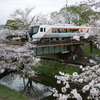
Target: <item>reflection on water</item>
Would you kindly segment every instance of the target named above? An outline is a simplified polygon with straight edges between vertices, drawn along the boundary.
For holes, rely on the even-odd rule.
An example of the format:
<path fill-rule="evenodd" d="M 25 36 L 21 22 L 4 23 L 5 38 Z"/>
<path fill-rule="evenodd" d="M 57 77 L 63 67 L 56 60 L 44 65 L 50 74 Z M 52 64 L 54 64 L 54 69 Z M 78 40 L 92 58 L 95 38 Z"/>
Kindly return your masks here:
<path fill-rule="evenodd" d="M 0 84 L 2 84 L 18 91 L 19 91 L 27 96 L 27 97 L 32 98 L 39 100 L 42 98 L 48 97 L 48 96 L 52 95 L 52 88 L 48 86 L 46 86 L 40 83 L 38 83 L 29 78 L 24 78 L 17 74 L 12 74 L 6 77 L 1 80 L 0 79 Z"/>
<path fill-rule="evenodd" d="M 43 79 L 44 80 L 44 79 L 52 81 L 51 83 L 46 82 L 46 81 L 42 81 L 42 79 L 39 83 L 39 80 L 37 83 L 37 80 L 39 79 L 35 78 L 37 79 L 35 82 L 33 79 L 25 77 L 25 78 L 23 77 L 19 74 L 11 74 L 7 76 L 0 80 L 0 84 L 2 84 L 18 91 L 22 93 L 28 97 L 36 100 L 55 100 L 57 99 L 53 97 L 52 92 L 52 87 L 58 88 L 56 89 L 59 90 L 60 93 L 62 85 L 61 86 L 56 84 L 55 80 L 52 78 L 52 79 L 49 77 L 42 77 Z M 76 87 L 76 89 L 81 90 L 82 87 L 81 86 L 81 85 L 76 84 L 72 82 L 70 84 L 71 88 L 75 89 Z M 87 100 L 87 95 L 88 97 L 89 93 L 90 92 L 84 93 L 81 91 L 80 91 L 81 97 L 82 95 L 83 100 Z M 67 92 L 68 93 L 70 92 L 70 88 Z M 75 99 L 67 99 L 70 100 L 77 100 Z M 53 81 L 53 85 L 52 83 Z"/>
<path fill-rule="evenodd" d="M 95 55 L 95 59 L 99 64 L 100 62 L 100 55 Z"/>

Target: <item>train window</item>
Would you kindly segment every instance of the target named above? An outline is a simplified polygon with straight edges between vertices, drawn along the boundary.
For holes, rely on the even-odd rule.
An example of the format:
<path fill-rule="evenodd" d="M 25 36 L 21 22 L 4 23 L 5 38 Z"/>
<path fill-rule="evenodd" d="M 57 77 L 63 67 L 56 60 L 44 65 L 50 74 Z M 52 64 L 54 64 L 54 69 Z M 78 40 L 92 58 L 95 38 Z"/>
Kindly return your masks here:
<path fill-rule="evenodd" d="M 43 32 L 43 28 L 40 28 L 40 32 Z"/>
<path fill-rule="evenodd" d="M 52 33 L 74 33 L 79 31 L 79 29 L 52 29 Z"/>
<path fill-rule="evenodd" d="M 80 31 L 77 29 L 67 29 L 68 33 L 74 33 Z"/>
<path fill-rule="evenodd" d="M 67 33 L 67 29 L 60 29 L 60 33 Z"/>
<path fill-rule="evenodd" d="M 36 34 L 38 31 L 39 27 L 34 27 L 33 29 L 33 33 Z"/>
<path fill-rule="evenodd" d="M 52 33 L 67 33 L 67 29 L 52 29 Z"/>
<path fill-rule="evenodd" d="M 70 33 L 71 33 L 71 29 L 67 29 L 67 32 Z"/>
<path fill-rule="evenodd" d="M 72 33 L 78 32 L 78 29 L 72 29 L 72 31 L 71 29 Z"/>
<path fill-rule="evenodd" d="M 58 29 L 52 29 L 52 33 L 58 33 Z"/>
<path fill-rule="evenodd" d="M 44 28 L 44 33 L 46 30 L 46 28 Z"/>
<path fill-rule="evenodd" d="M 37 33 L 39 29 L 39 27 L 37 26 L 33 26 L 35 27 L 30 27 L 29 34 L 31 34 L 32 35 Z"/>

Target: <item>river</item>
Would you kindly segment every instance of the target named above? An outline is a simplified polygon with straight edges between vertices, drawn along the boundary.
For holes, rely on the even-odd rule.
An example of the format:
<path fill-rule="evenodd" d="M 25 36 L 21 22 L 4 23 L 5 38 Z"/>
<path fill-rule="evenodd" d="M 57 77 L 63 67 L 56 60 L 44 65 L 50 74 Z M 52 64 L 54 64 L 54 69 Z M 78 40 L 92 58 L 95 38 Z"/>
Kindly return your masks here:
<path fill-rule="evenodd" d="M 52 90 L 54 87 L 60 89 L 59 85 L 57 85 L 56 80 L 55 78 L 46 76 L 41 74 L 38 74 L 37 77 L 30 78 L 26 77 L 25 78 L 20 74 L 16 73 L 12 73 L 14 74 L 11 74 L 7 76 L 0 80 L 0 84 L 2 84 L 16 90 L 25 95 L 29 98 L 32 98 L 36 100 L 55 100 L 57 99 L 53 97 L 53 93 Z M 100 59 L 100 56 L 96 56 L 96 59 L 99 63 Z M 86 94 L 84 94 L 83 97 L 84 99 L 82 100 L 86 100 Z M 74 88 L 78 88 L 77 87 L 74 83 L 73 87 L 74 85 Z M 41 79 L 38 78 L 42 77 L 41 78 Z M 69 98 L 68 100 L 70 100 Z"/>
<path fill-rule="evenodd" d="M 52 100 L 56 100 L 55 99 L 52 95 L 52 91 L 53 87 L 52 85 L 51 87 L 49 83 L 46 87 L 46 84 L 39 80 L 35 77 L 35 79 L 29 78 L 24 78 L 21 76 L 19 75 L 21 74 L 13 74 L 9 75 L 4 78 L 0 80 L 0 84 L 2 84 L 6 86 L 16 90 L 25 95 L 29 98 L 32 98 L 36 100 L 43 100 L 41 99 L 46 100 L 51 100 L 52 97 Z M 47 98 L 49 99 L 44 99 Z"/>
<path fill-rule="evenodd" d="M 59 85 L 56 83 L 56 79 L 52 78 L 54 77 L 50 77 L 40 74 L 39 76 L 32 78 L 24 78 L 21 76 L 19 75 L 21 74 L 11 74 L 9 75 L 4 78 L 0 80 L 0 84 L 2 84 L 18 91 L 26 96 L 31 99 L 40 100 L 57 100 L 55 99 L 57 98 L 53 97 L 53 93 L 52 90 L 54 87 L 58 89 L 56 90 L 60 90 L 61 89 L 61 85 Z M 71 86 L 74 88 L 76 88 L 80 90 L 80 86 L 79 86 L 76 84 L 71 83 Z M 81 93 L 81 94 L 83 98 L 83 100 L 86 100 L 86 98 L 88 94 L 85 94 Z M 44 78 L 41 80 L 37 78 L 42 76 Z M 70 100 L 77 100 L 75 99 L 67 99 Z"/>

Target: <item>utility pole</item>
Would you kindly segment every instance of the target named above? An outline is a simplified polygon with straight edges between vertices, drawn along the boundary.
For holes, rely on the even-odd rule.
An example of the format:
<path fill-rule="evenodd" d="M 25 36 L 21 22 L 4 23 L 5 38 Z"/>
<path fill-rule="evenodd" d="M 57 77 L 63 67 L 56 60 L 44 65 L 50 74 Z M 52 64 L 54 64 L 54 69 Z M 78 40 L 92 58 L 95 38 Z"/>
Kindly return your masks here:
<path fill-rule="evenodd" d="M 68 0 L 66 0 L 66 9 L 67 7 Z"/>
<path fill-rule="evenodd" d="M 65 16 L 66 20 L 66 24 L 67 22 L 67 10 L 68 4 L 68 0 L 66 0 L 66 18 Z"/>

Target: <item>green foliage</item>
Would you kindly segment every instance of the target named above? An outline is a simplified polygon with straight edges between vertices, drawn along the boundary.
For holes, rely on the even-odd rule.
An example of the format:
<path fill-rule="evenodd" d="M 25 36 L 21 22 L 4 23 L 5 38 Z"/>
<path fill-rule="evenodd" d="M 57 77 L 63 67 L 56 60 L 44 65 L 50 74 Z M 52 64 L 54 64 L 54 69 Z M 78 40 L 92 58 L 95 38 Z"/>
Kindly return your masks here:
<path fill-rule="evenodd" d="M 85 53 L 90 54 L 90 45 L 87 44 L 85 45 L 80 46 L 82 47 Z M 93 46 L 93 55 L 100 55 L 100 49 L 98 49 Z"/>
<path fill-rule="evenodd" d="M 38 67 L 32 66 L 32 69 L 37 71 L 43 74 L 54 76 L 55 75 L 59 75 L 59 71 L 66 73 L 72 74 L 74 72 L 78 72 L 79 70 L 79 68 L 77 67 L 72 66 L 68 66 L 66 63 L 62 63 L 54 61 L 45 60 L 41 60 L 39 63 L 40 65 Z"/>
<path fill-rule="evenodd" d="M 28 100 L 28 98 L 18 92 L 13 89 L 11 89 L 2 85 L 0 85 L 0 100 Z"/>
<path fill-rule="evenodd" d="M 95 15 L 100 13 L 93 11 L 91 7 L 86 4 L 80 4 L 78 5 L 73 5 L 68 7 L 67 9 L 70 13 L 70 14 L 75 17 L 72 18 L 72 22 L 76 25 L 80 25 L 88 23 L 90 20 L 90 16 Z"/>
<path fill-rule="evenodd" d="M 25 41 L 17 40 L 15 41 L 9 40 L 6 42 L 10 43 L 19 45 L 17 44 L 21 45 L 19 44 L 24 44 L 28 41 L 27 40 Z"/>
<path fill-rule="evenodd" d="M 98 20 L 99 18 L 100 12 L 97 12 L 92 9 L 92 6 L 89 6 L 86 2 L 84 3 L 83 1 L 83 3 L 75 5 L 70 5 L 72 6 L 65 7 L 61 9 L 60 10 L 59 12 L 55 11 L 56 12 L 51 13 L 51 18 L 58 16 L 58 17 L 61 16 L 61 19 L 65 20 L 65 23 L 71 23 L 78 26 L 82 25 L 87 24 L 90 22 L 91 18 L 92 15 L 93 19 L 94 20 Z"/>
<path fill-rule="evenodd" d="M 18 21 L 16 20 L 8 20 L 6 24 L 10 24 L 15 23 Z"/>
<path fill-rule="evenodd" d="M 50 14 L 51 19 L 55 17 L 58 13 L 59 12 L 55 11 Z"/>
<path fill-rule="evenodd" d="M 17 30 L 18 29 L 17 25 L 18 21 L 16 20 L 8 20 L 6 23 L 6 27 L 12 30 Z"/>

